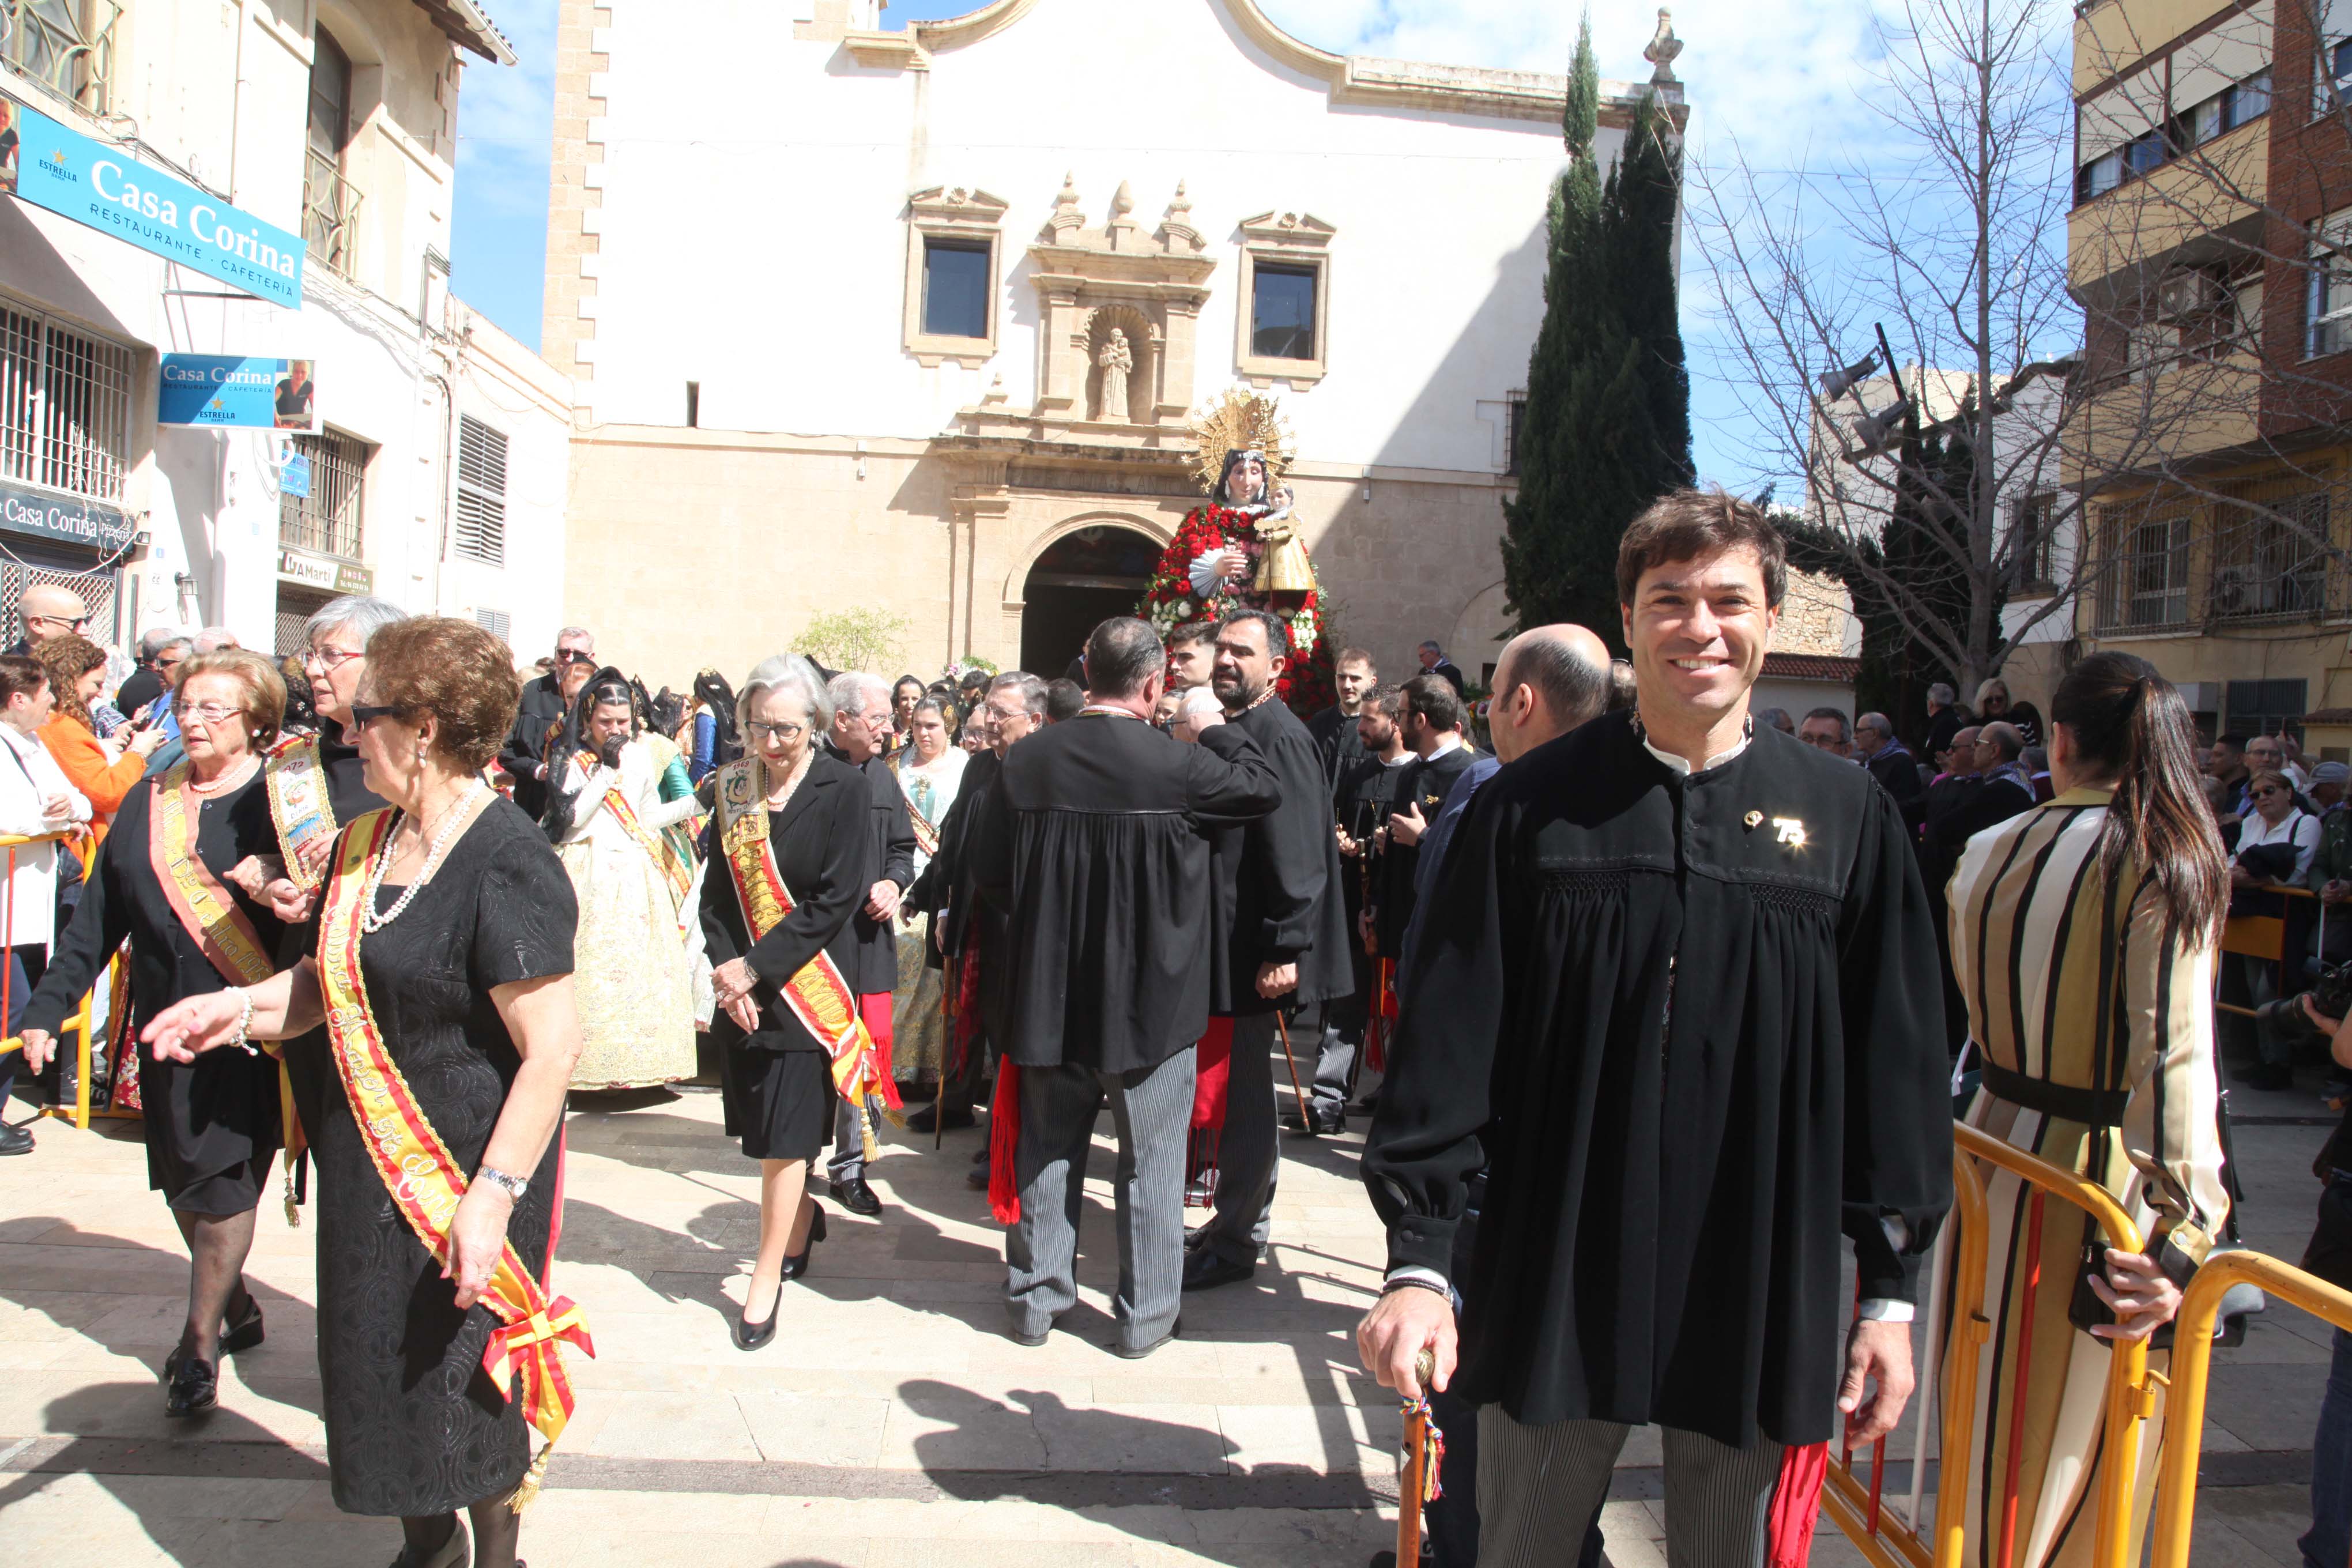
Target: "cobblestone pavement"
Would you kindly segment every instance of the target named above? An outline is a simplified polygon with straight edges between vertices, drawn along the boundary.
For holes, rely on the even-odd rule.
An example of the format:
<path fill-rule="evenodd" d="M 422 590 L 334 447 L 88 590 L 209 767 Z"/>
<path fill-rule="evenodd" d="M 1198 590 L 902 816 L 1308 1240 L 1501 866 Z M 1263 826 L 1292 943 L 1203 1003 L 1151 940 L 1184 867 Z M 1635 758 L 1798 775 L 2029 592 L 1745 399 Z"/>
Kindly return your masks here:
<path fill-rule="evenodd" d="M 962 1180 L 980 1135 L 950 1132 L 943 1151 L 898 1133 L 871 1174 L 887 1206 L 874 1222 L 835 1212 L 806 1279 L 788 1289 L 776 1340 L 746 1356 L 728 1338 L 756 1228 L 756 1172 L 721 1134 L 716 1093 L 693 1088 L 593 1102 L 573 1111 L 559 1287 L 587 1309 L 600 1355 L 574 1363 L 582 1403 L 522 1539 L 538 1568 L 593 1565 L 1093 1568 L 1183 1563 L 1357 1568 L 1393 1539 L 1397 1406 L 1356 1365 L 1349 1330 L 1377 1285 L 1381 1231 L 1353 1177 L 1358 1137 L 1286 1141 L 1272 1254 L 1253 1282 L 1188 1300 L 1181 1340 L 1139 1364 L 1110 1356 L 1109 1123 L 1103 1123 L 1082 1248 L 1082 1301 L 1043 1349 L 1023 1349 L 1003 1336 L 1001 1242 L 983 1202 Z M 0 1491 L 10 1557 L 48 1567 L 390 1562 L 400 1544 L 394 1523 L 337 1513 L 324 1480 L 310 1237 L 265 1206 L 250 1276 L 268 1312 L 269 1340 L 224 1370 L 221 1410 L 197 1426 L 164 1422 L 155 1371 L 184 1314 L 184 1256 L 131 1134 L 46 1123 L 34 1155 L 0 1163 Z M 2326 1359 L 2325 1326 L 2277 1309 L 2216 1376 L 2198 1564 L 2295 1564 L 2310 1436 Z M 2310 1214 L 2308 1161 L 2326 1132 L 2309 1095 L 2241 1096 L 2250 1244 L 2297 1257 Z M 1664 1563 L 1655 1434 L 1636 1434 L 1602 1521 L 1617 1568 Z M 1826 1529 L 1813 1562 L 1834 1568 L 1863 1559 Z"/>

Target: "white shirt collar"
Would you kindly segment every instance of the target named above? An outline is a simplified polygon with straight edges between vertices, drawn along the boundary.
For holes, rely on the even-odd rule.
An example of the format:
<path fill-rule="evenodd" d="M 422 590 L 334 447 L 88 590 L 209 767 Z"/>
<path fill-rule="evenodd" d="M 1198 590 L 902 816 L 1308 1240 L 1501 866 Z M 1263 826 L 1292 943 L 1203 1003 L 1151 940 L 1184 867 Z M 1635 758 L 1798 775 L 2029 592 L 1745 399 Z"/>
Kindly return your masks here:
<path fill-rule="evenodd" d="M 1397 768 L 1421 760 L 1416 752 L 1407 749 L 1395 758 L 1383 760 L 1382 766 L 1389 768 Z"/>
<path fill-rule="evenodd" d="M 1436 747 L 1424 761 L 1433 761 L 1453 750 L 1462 748 L 1466 743 L 1459 732 L 1450 731 L 1442 734 Z"/>
<path fill-rule="evenodd" d="M 28 758 L 35 752 L 45 749 L 36 737 L 23 735 L 9 725 L 0 724 L 0 741 L 5 741 L 20 758 Z"/>
<path fill-rule="evenodd" d="M 1752 737 L 1745 735 L 1727 751 L 1710 757 L 1703 767 L 1695 769 L 1686 759 L 1656 747 L 1644 733 L 1641 742 L 1646 751 L 1673 772 L 1685 776 L 1714 770 L 1738 757 L 1749 746 Z"/>

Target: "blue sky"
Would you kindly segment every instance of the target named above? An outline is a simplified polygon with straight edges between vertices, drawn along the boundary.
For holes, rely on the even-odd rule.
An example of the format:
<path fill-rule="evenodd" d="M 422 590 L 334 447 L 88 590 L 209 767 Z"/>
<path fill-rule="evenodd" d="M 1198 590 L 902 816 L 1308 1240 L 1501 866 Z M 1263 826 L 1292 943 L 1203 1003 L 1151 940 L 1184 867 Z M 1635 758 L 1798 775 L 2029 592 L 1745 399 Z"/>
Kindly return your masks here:
<path fill-rule="evenodd" d="M 1844 168 L 1885 130 L 1864 107 L 1875 51 L 1870 0 L 1680 0 L 1674 19 L 1686 47 L 1676 66 L 1695 101 L 1694 155 L 1706 160 L 1738 151 L 1765 171 Z M 456 290 L 502 328 L 534 347 L 540 339 L 556 0 L 489 0 L 489 9 L 522 59 L 517 68 L 471 63 L 462 83 L 453 266 Z M 1260 0 L 1273 20 L 1307 42 L 1339 52 L 1526 69 L 1564 70 L 1573 49 L 1578 9 L 1558 0 Z M 1700 473 L 1735 485 L 1751 480 L 1751 444 L 1741 432 L 1743 395 L 1712 345 L 1705 271 L 1685 236 L 1685 330 L 1690 341 Z M 1603 76 L 1645 77 L 1640 50 L 1656 26 L 1654 4 L 1594 6 L 1595 46 Z M 981 0 L 892 0 L 886 26 L 965 13 Z M 1124 5 L 1200 3 L 1196 0 L 1095 0 L 1108 17 Z"/>

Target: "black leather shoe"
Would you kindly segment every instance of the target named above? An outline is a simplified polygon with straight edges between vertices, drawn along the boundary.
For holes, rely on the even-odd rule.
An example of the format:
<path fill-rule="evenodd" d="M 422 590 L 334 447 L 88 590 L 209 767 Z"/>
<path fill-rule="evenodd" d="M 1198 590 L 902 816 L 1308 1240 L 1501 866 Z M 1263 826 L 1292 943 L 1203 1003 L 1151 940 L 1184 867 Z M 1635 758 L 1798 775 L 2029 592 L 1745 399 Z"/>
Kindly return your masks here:
<path fill-rule="evenodd" d="M 746 1300 L 733 1327 L 733 1341 L 738 1349 L 748 1352 L 759 1350 L 772 1338 L 781 1314 L 781 1289 L 769 1315 L 763 1321 L 754 1324 L 748 1319 L 748 1306 L 751 1288 L 747 1281 Z"/>
<path fill-rule="evenodd" d="M 990 1187 L 990 1170 L 984 1165 L 976 1164 L 966 1173 L 965 1182 L 969 1189 L 985 1193 Z"/>
<path fill-rule="evenodd" d="M 1017 1328 L 1008 1328 L 1007 1336 L 1015 1343 L 1027 1348 L 1036 1348 L 1042 1346 L 1047 1342 L 1051 1330 L 1050 1322 L 1048 1328 L 1032 1334 L 1024 1332 Z"/>
<path fill-rule="evenodd" d="M 1184 1291 L 1201 1290 L 1249 1280 L 1254 1275 L 1255 1264 L 1230 1262 L 1208 1245 L 1204 1245 L 1189 1251 L 1184 1262 L 1181 1287 Z"/>
<path fill-rule="evenodd" d="M 253 1348 L 264 1342 L 265 1327 L 262 1310 L 257 1300 L 247 1293 L 246 1312 L 233 1322 L 225 1322 L 220 1342 L 220 1352 L 225 1354 L 240 1352 Z"/>
<path fill-rule="evenodd" d="M 27 1154 L 35 1148 L 35 1140 L 29 1129 L 20 1126 L 0 1125 L 0 1156 Z"/>
<path fill-rule="evenodd" d="M 849 1212 L 866 1217 L 874 1217 L 882 1212 L 883 1203 L 860 1175 L 845 1182 L 830 1183 L 830 1194 L 835 1201 Z"/>
<path fill-rule="evenodd" d="M 908 1114 L 907 1121 L 908 1131 L 918 1133 L 930 1133 L 940 1130 L 941 1112 L 936 1103 Z M 944 1130 L 963 1130 L 975 1127 L 978 1118 L 970 1107 L 948 1107 L 944 1113 Z"/>
<path fill-rule="evenodd" d="M 1288 1131 L 1321 1135 L 1335 1135 L 1346 1132 L 1346 1121 L 1344 1113 L 1307 1117 L 1294 1112 L 1284 1116 L 1283 1124 Z"/>
<path fill-rule="evenodd" d="M 1147 1343 L 1138 1346 L 1130 1346 L 1122 1342 L 1115 1342 L 1108 1347 L 1116 1356 L 1131 1361 L 1145 1359 L 1181 1335 L 1181 1317 L 1167 1332 Z"/>
<path fill-rule="evenodd" d="M 985 1165 L 990 1160 L 992 1151 L 990 1143 L 984 1141 L 981 1147 L 976 1151 L 970 1163 L 974 1165 Z"/>
<path fill-rule="evenodd" d="M 167 1390 L 165 1413 L 168 1417 L 179 1418 L 191 1417 L 211 1410 L 217 1405 L 217 1377 L 215 1363 L 175 1352 L 167 1363 Z"/>
<path fill-rule="evenodd" d="M 809 1233 L 801 1254 L 787 1257 L 782 1264 L 781 1279 L 787 1282 L 804 1276 L 814 1246 L 826 1238 L 825 1212 L 820 1207 L 814 1210 Z"/>

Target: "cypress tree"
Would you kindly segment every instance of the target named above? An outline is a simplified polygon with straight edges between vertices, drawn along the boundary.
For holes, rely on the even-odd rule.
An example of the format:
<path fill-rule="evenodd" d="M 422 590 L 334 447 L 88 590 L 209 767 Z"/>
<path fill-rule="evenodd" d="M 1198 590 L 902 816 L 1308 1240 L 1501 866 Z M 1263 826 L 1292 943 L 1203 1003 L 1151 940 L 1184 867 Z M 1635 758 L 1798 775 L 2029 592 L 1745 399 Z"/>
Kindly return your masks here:
<path fill-rule="evenodd" d="M 1562 130 L 1571 162 L 1554 184 L 1549 204 L 1546 312 L 1531 357 L 1518 437 L 1518 493 L 1506 501 L 1502 545 L 1508 605 L 1520 628 L 1559 620 L 1575 620 L 1622 647 L 1614 579 L 1617 543 L 1629 521 L 1660 494 L 1691 482 L 1688 384 L 1679 328 L 1674 247 L 1679 211 L 1679 159 L 1668 141 L 1673 125 L 1653 94 L 1643 97 L 1620 161 L 1603 183 L 1593 152 L 1600 93 L 1588 16 L 1581 26 L 1566 96 Z"/>

